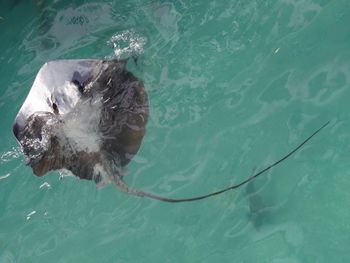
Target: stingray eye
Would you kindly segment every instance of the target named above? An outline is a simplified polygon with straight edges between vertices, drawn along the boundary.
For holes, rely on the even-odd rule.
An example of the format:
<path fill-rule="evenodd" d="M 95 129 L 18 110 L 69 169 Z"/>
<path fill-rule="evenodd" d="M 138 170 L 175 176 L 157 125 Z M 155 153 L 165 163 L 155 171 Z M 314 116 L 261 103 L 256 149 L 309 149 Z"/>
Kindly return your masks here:
<path fill-rule="evenodd" d="M 59 114 L 59 112 L 58 107 L 56 103 L 53 103 L 52 106 L 54 114 Z"/>
<path fill-rule="evenodd" d="M 78 80 L 74 79 L 73 81 L 72 79 L 72 83 L 77 86 L 80 93 L 82 94 L 84 91 L 84 87 Z"/>

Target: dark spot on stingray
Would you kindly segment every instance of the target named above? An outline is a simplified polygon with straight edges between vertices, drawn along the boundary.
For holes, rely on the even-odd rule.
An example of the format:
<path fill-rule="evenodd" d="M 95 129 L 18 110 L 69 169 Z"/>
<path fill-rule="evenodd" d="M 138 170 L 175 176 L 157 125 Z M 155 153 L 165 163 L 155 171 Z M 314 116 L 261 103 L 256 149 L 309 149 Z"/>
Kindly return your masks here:
<path fill-rule="evenodd" d="M 58 107 L 56 103 L 53 103 L 52 106 L 54 114 L 59 114 L 59 112 Z"/>
<path fill-rule="evenodd" d="M 83 94 L 84 90 L 84 86 L 78 81 L 76 80 L 72 80 L 72 83 L 77 86 L 78 89 L 81 94 Z"/>
<path fill-rule="evenodd" d="M 87 79 L 82 76 L 81 75 L 78 71 L 75 71 L 73 74 L 72 83 L 77 86 L 78 89 L 81 94 L 84 92 L 84 84 L 86 80 L 87 82 Z"/>
<path fill-rule="evenodd" d="M 93 180 L 97 183 L 115 183 L 123 192 L 143 197 L 143 196 L 167 202 L 185 202 L 199 200 L 214 196 L 239 187 L 249 182 L 286 159 L 299 149 L 328 124 L 328 122 L 316 131 L 289 153 L 274 163 L 238 184 L 230 186 L 218 191 L 196 197 L 176 199 L 159 196 L 152 193 L 131 189 L 122 181 L 123 169 L 132 159 L 139 149 L 145 134 L 149 111 L 148 96 L 143 82 L 126 69 L 127 60 L 62 60 L 47 62 L 40 70 L 27 97 L 15 119 L 13 126 L 13 131 L 23 151 L 28 165 L 32 168 L 35 175 L 41 176 L 52 170 L 67 170 L 81 179 Z"/>

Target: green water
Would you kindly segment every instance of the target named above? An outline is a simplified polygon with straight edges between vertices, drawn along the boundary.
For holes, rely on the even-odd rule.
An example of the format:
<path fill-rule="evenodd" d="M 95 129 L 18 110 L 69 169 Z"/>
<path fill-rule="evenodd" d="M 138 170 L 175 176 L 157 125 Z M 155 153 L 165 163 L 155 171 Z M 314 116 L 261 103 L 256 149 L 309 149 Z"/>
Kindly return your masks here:
<path fill-rule="evenodd" d="M 349 142 L 350 120 L 349 106 L 350 94 L 350 2 L 346 0 L 317 0 L 263 1 L 257 0 L 203 1 L 90 1 L 54 1 L 44 4 L 34 3 L 39 1 L 2 1 L 0 7 L 0 179 L 0 262 L 240 262 L 350 262 L 350 192 Z M 61 180 L 55 171 L 42 178 L 33 176 L 31 169 L 26 166 L 12 132 L 11 125 L 32 84 L 38 70 L 48 60 L 67 58 L 111 58 L 117 53 L 127 57 L 131 51 L 139 55 L 138 65 L 129 64 L 129 69 L 144 81 L 151 102 L 151 116 L 141 150 L 129 166 L 126 181 L 134 187 L 171 197 L 185 197 L 203 194 L 240 181 L 284 155 L 329 119 L 331 124 L 295 155 L 249 185 L 216 197 L 196 203 L 171 204 L 125 195 L 111 185 L 98 190 L 92 182 L 66 177 Z"/>

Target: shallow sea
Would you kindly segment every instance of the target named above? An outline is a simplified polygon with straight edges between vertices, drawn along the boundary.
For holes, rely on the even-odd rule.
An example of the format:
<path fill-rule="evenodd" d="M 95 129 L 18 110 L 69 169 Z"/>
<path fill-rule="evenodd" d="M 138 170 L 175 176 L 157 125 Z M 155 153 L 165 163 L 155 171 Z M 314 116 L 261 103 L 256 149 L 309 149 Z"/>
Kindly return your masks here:
<path fill-rule="evenodd" d="M 145 1 L 141 0 L 113 1 L 16 1 L 1 0 L 0 8 L 0 262 L 288 262 L 350 262 L 350 112 L 350 2 L 346 0 L 309 0 Z M 150 97 L 151 115 L 141 150 L 128 167 L 127 183 L 134 187 L 175 198 L 199 195 L 239 182 L 283 156 L 324 123 L 330 121 L 328 126 L 292 157 L 246 186 L 213 198 L 193 203 L 170 204 L 123 194 L 112 185 L 99 189 L 91 182 L 65 177 L 53 172 L 44 177 L 35 177 L 30 168 L 26 167 L 19 147 L 12 134 L 12 123 L 32 84 L 37 72 L 45 61 L 72 58 L 105 58 L 126 57 L 138 55 L 138 64 L 129 63 L 128 68 L 143 81 Z"/>

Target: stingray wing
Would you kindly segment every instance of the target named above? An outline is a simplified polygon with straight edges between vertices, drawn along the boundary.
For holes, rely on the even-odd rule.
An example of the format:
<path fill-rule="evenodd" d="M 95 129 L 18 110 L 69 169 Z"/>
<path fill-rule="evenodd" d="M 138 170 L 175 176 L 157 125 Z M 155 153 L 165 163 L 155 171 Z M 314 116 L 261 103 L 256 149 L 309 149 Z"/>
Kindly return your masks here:
<path fill-rule="evenodd" d="M 42 66 L 37 75 L 30 91 L 16 117 L 14 125 L 14 132 L 16 136 L 15 130 L 21 129 L 25 124 L 27 119 L 35 112 L 54 112 L 53 106 L 54 102 L 58 107 L 61 114 L 65 114 L 71 111 L 79 100 L 81 96 L 77 84 L 86 82 L 93 75 L 97 65 L 102 61 L 100 60 L 86 60 L 60 60 L 48 62 Z"/>

